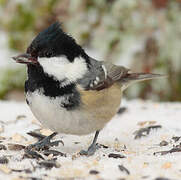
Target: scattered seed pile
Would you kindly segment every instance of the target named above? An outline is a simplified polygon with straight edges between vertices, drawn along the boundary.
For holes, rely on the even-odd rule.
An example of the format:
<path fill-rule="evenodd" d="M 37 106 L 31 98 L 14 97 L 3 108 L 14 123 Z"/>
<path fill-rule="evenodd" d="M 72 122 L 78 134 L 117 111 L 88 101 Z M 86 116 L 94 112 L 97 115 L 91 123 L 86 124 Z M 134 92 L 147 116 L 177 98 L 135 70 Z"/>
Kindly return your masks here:
<path fill-rule="evenodd" d="M 33 116 L 25 103 L 21 103 L 0 101 L 0 179 L 13 180 L 44 180 L 49 179 L 53 180 L 72 179 L 99 179 L 144 180 L 181 180 L 181 103 L 162 103 L 144 102 L 139 100 L 123 102 L 123 106 L 115 117 L 105 128 L 100 134 L 98 141 L 101 148 L 91 157 L 80 156 L 79 151 L 88 147 L 92 140 L 93 135 L 77 137 L 79 136 L 58 135 L 53 140 L 62 140 L 57 147 L 46 148 L 32 153 L 27 152 L 26 147 L 40 139 L 51 134 L 51 131 L 42 127 Z"/>

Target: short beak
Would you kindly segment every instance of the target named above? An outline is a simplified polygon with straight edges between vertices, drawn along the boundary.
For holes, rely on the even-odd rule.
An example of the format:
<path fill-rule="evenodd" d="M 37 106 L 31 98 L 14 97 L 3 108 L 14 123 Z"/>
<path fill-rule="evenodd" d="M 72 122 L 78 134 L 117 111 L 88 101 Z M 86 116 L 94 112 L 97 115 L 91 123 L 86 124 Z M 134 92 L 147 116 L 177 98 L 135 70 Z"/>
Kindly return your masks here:
<path fill-rule="evenodd" d="M 28 64 L 37 64 L 38 63 L 37 58 L 31 56 L 30 54 L 24 53 L 25 54 L 21 54 L 17 56 L 13 57 L 12 57 L 17 63 Z"/>

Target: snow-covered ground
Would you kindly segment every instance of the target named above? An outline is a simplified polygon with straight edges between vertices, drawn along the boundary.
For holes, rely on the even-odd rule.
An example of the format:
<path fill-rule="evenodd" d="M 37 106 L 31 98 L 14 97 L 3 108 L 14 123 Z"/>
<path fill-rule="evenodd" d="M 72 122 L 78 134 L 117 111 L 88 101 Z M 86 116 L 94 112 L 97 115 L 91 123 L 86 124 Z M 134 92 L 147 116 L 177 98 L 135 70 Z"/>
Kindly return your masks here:
<path fill-rule="evenodd" d="M 0 179 L 15 180 L 34 179 L 66 179 L 70 178 L 74 179 L 116 179 L 135 180 L 146 179 L 150 180 L 158 178 L 166 178 L 172 180 L 181 180 L 181 137 L 181 109 L 181 103 L 158 103 L 147 101 L 135 100 L 133 101 L 125 101 L 121 104 L 128 109 L 122 114 L 117 114 L 107 126 L 102 130 L 98 139 L 98 143 L 104 145 L 96 152 L 94 156 L 89 157 L 81 156 L 77 153 L 82 149 L 86 149 L 92 140 L 93 135 L 83 136 L 58 135 L 55 139 L 61 139 L 64 143 L 64 147 L 61 143 L 58 147 L 52 147 L 51 149 L 65 153 L 66 157 L 60 155 L 56 156 L 51 155 L 45 156 L 44 152 L 40 152 L 44 159 L 33 158 L 25 156 L 24 148 L 13 144 L 27 145 L 36 141 L 35 139 L 25 133 L 41 128 L 41 133 L 47 135 L 51 133 L 49 130 L 43 129 L 33 116 L 25 103 L 10 102 L 4 101 L 0 101 L 0 173 Z M 149 134 L 141 133 L 143 137 L 135 139 L 136 134 L 135 131 L 147 127 L 151 127 L 142 131 L 151 129 Z M 167 153 L 166 151 L 170 149 L 178 152 Z M 48 165 L 46 160 L 50 160 L 53 159 Z M 165 151 L 161 153 L 153 154 L 160 151 Z"/>
<path fill-rule="evenodd" d="M 86 149 L 92 141 L 93 135 L 77 137 L 79 136 L 58 135 L 55 139 L 61 139 L 64 143 L 64 147 L 61 143 L 58 147 L 52 147 L 51 149 L 63 152 L 63 156 L 44 155 L 46 152 L 39 152 L 44 159 L 33 159 L 25 155 L 24 145 L 29 145 L 37 140 L 26 134 L 27 132 L 40 129 L 41 134 L 48 135 L 52 132 L 43 128 L 35 119 L 25 103 L 5 101 L 0 101 L 0 179 L 14 180 L 35 179 L 33 180 L 60 179 L 114 179 L 137 180 L 144 179 L 149 180 L 161 178 L 164 180 L 181 180 L 181 174 L 181 103 L 155 103 L 147 101 L 133 100 L 135 101 L 125 101 L 121 104 L 128 109 L 123 114 L 117 114 L 113 119 L 101 132 L 99 136 L 98 143 L 104 145 L 91 157 L 80 156 L 78 153 L 81 149 Z M 18 53 L 8 51 L 10 50 L 7 47 L 7 38 L 5 33 L 0 32 L 0 50 L 1 56 L 0 63 L 0 67 L 13 65 L 13 68 L 16 64 L 10 58 Z M 129 67 L 130 49 L 122 57 L 121 64 Z M 95 53 L 95 51 L 87 50 L 88 54 L 94 58 L 102 60 L 100 55 Z M 142 128 L 147 128 L 142 130 L 141 135 L 145 137 L 135 139 L 136 133 L 134 132 Z M 153 154 L 160 151 L 166 151 L 161 153 Z M 166 152 L 172 149 L 172 153 Z"/>

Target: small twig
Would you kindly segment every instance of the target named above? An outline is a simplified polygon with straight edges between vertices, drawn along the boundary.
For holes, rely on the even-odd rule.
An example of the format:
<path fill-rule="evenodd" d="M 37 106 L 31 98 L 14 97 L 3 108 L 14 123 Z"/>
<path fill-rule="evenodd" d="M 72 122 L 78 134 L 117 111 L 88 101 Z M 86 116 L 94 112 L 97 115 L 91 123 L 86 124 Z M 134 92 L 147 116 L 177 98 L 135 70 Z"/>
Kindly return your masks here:
<path fill-rule="evenodd" d="M 120 107 L 117 113 L 117 114 L 121 115 L 120 114 L 124 113 L 127 109 L 126 107 Z"/>
<path fill-rule="evenodd" d="M 110 158 L 117 158 L 115 159 L 120 158 L 126 158 L 124 155 L 111 153 L 107 156 Z"/>
<path fill-rule="evenodd" d="M 32 150 L 28 148 L 26 148 L 25 151 L 25 156 L 29 158 L 32 158 L 39 159 L 39 158 L 44 160 L 43 156 L 35 151 Z"/>
<path fill-rule="evenodd" d="M 8 149 L 14 151 L 19 151 L 26 148 L 26 146 L 20 144 L 16 144 L 8 143 Z"/>
<path fill-rule="evenodd" d="M 155 126 L 151 126 L 144 128 L 142 128 L 134 132 L 135 136 L 134 139 L 138 139 L 142 137 L 144 137 L 150 134 L 150 131 L 153 129 L 159 129 L 163 126 L 159 125 L 153 125 Z"/>
<path fill-rule="evenodd" d="M 106 145 L 102 144 L 98 144 L 100 148 L 101 147 L 105 149 L 107 149 L 110 148 Z"/>
<path fill-rule="evenodd" d="M 181 137 L 177 136 L 175 136 L 171 138 L 176 142 L 180 140 L 181 138 Z"/>
<path fill-rule="evenodd" d="M 180 148 L 175 147 L 171 149 L 166 151 L 162 151 L 154 152 L 154 155 L 158 154 L 165 155 L 170 153 L 181 152 L 181 148 Z"/>
<path fill-rule="evenodd" d="M 14 172 L 24 172 L 28 174 L 28 173 L 32 173 L 33 172 L 29 169 L 10 169 Z"/>
<path fill-rule="evenodd" d="M 118 167 L 122 172 L 126 172 L 127 175 L 131 174 L 130 173 L 130 171 L 122 165 L 118 165 Z"/>
<path fill-rule="evenodd" d="M 53 160 L 45 160 L 40 162 L 39 161 L 39 165 L 45 167 L 46 169 L 50 169 L 54 167 L 59 168 L 60 166 L 60 164 Z"/>
<path fill-rule="evenodd" d="M 45 150 L 44 149 L 43 154 L 47 156 L 51 154 L 53 154 L 53 156 L 61 156 L 66 157 L 66 154 L 59 151 L 53 150 Z"/>
<path fill-rule="evenodd" d="M 100 174 L 99 173 L 99 171 L 95 170 L 91 170 L 90 169 L 89 174 L 94 175 Z"/>
<path fill-rule="evenodd" d="M 162 177 L 159 177 L 154 180 L 170 180 L 170 179 Z"/>
<path fill-rule="evenodd" d="M 9 161 L 7 157 L 6 156 L 2 156 L 1 158 L 0 156 L 0 164 L 8 164 Z"/>

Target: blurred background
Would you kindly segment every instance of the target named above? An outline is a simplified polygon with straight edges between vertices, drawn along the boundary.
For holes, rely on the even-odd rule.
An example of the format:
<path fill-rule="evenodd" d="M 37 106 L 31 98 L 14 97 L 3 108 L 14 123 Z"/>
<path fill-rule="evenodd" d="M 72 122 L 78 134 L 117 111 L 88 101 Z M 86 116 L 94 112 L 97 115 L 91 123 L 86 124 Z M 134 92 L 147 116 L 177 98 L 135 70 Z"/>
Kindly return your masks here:
<path fill-rule="evenodd" d="M 116 64 L 123 65 L 136 71 L 161 73 L 162 74 L 167 74 L 169 78 L 135 84 L 125 92 L 127 99 L 134 98 L 151 99 L 155 101 L 181 101 L 181 0 L 78 0 L 74 1 L 68 0 L 13 0 L 0 0 L 0 92 L 0 99 L 15 99 L 19 100 L 23 99 L 23 92 L 24 82 L 26 78 L 26 70 L 25 66 L 15 64 L 11 58 L 20 52 L 24 52 L 34 37 L 42 30 L 57 20 L 63 23 L 63 29 L 75 38 L 77 42 L 83 46 L 88 54 L 93 57 L 100 60 L 110 61 Z"/>

